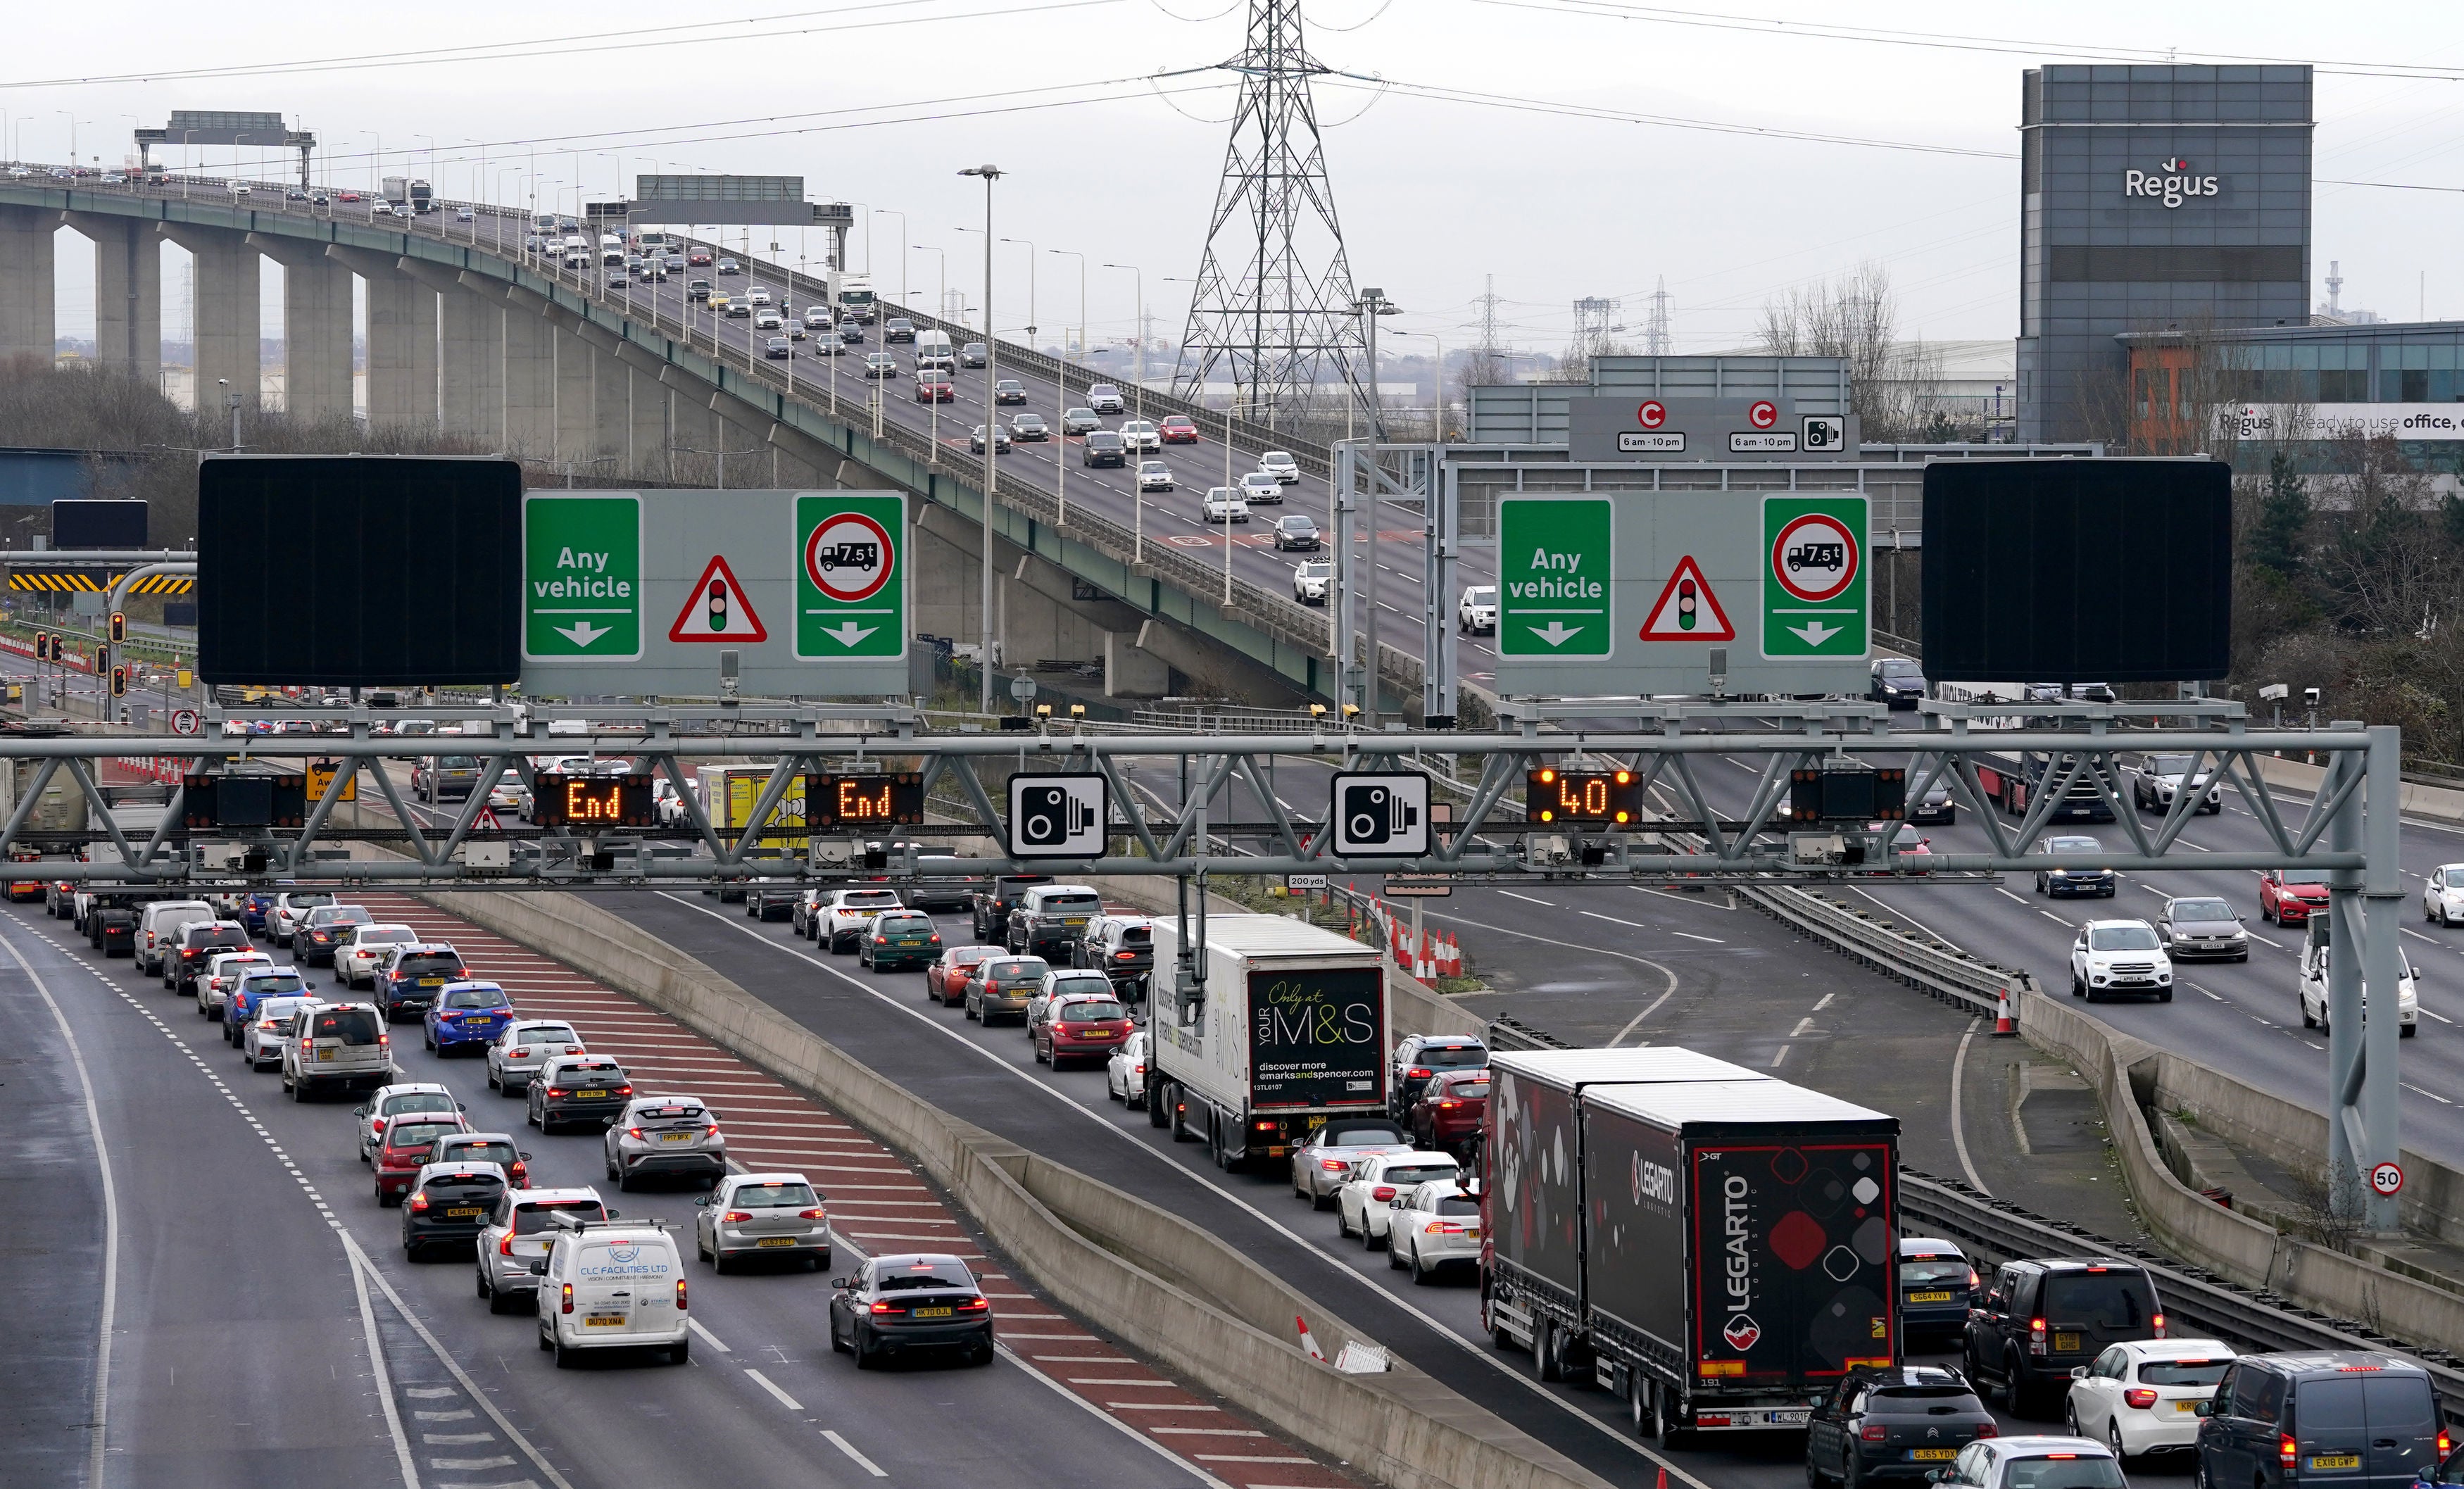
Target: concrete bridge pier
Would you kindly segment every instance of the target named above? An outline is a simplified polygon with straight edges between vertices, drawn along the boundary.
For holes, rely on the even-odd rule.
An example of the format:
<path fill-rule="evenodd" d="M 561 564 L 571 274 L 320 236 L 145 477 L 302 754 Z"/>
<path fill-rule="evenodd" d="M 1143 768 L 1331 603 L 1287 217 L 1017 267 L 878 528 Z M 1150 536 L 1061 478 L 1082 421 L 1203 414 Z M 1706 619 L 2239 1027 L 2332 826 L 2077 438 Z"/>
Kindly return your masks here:
<path fill-rule="evenodd" d="M 437 289 L 401 269 L 399 256 L 360 252 L 329 244 L 327 255 L 359 275 L 365 283 L 366 323 L 367 402 L 369 426 L 432 431 L 439 427 L 438 342 L 439 297 Z"/>
<path fill-rule="evenodd" d="M 405 256 L 395 260 L 395 268 L 431 292 L 435 298 L 439 348 L 434 380 L 439 424 L 445 433 L 482 441 L 492 448 L 504 448 L 504 299 L 497 284 Z"/>
<path fill-rule="evenodd" d="M 36 354 L 48 364 L 55 352 L 54 236 L 57 216 L 33 208 L 0 208 L 0 355 Z"/>
<path fill-rule="evenodd" d="M 283 267 L 285 409 L 295 419 L 347 419 L 355 413 L 354 362 L 354 285 L 351 271 L 325 256 L 320 249 L 266 234 L 248 233 L 245 244 Z"/>
<path fill-rule="evenodd" d="M 156 231 L 191 253 L 194 281 L 194 353 L 196 406 L 201 413 L 220 412 L 222 390 L 217 383 L 227 383 L 245 407 L 256 407 L 261 402 L 259 267 L 257 252 L 238 235 L 158 223 Z"/>
<path fill-rule="evenodd" d="M 508 453 L 544 461 L 555 455 L 557 435 L 556 327 L 521 301 L 518 292 L 502 312 L 503 441 Z"/>
<path fill-rule="evenodd" d="M 140 378 L 149 387 L 161 386 L 161 242 L 141 220 L 105 214 L 65 212 L 61 219 L 94 245 L 96 264 L 95 302 L 97 360 L 103 368 Z"/>

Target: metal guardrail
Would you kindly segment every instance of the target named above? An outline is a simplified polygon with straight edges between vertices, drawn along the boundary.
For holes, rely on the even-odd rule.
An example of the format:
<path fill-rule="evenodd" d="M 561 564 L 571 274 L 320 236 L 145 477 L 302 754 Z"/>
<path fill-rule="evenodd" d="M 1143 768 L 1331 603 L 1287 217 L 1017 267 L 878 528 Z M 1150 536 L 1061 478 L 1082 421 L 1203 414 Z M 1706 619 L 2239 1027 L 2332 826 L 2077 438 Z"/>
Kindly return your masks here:
<path fill-rule="evenodd" d="M 1809 932 L 1862 965 L 1951 1004 L 1985 1014 L 1996 1013 L 2005 988 L 2015 994 L 2028 974 L 1992 963 L 1952 944 L 1814 891 L 1789 887 L 1739 886 L 1738 895 L 1772 917 Z"/>

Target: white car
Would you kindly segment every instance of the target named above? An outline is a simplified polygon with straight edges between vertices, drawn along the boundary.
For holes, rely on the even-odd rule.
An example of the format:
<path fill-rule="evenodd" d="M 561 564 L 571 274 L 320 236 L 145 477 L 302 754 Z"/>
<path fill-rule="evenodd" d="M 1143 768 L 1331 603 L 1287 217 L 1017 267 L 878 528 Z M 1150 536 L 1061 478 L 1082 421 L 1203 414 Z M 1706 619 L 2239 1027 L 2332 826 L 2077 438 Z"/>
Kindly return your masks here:
<path fill-rule="evenodd" d="M 774 309 L 761 309 L 757 311 L 753 318 L 753 328 L 757 331 L 777 331 L 783 328 L 782 317 Z"/>
<path fill-rule="evenodd" d="M 654 815 L 660 826 L 671 828 L 690 821 L 684 802 L 673 782 L 663 776 L 652 782 Z"/>
<path fill-rule="evenodd" d="M 2146 756 L 2141 764 L 2127 770 L 2133 803 L 2138 809 L 2168 812 L 2191 769 L 2190 755 L 2159 754 Z M 2197 773 L 2189 787 L 2195 793 L 2205 791 L 2192 810 L 2211 815 L 2220 814 L 2222 805 L 2221 781 L 2212 762 Z"/>
<path fill-rule="evenodd" d="M 2127 1489 L 2123 1473 L 2108 1448 L 2081 1437 L 2047 1434 L 2029 1434 L 1972 1441 L 1961 1449 L 1941 1480 L 1967 1489 L 2037 1489 L 2043 1485 L 2060 1485 L 2064 1489 Z"/>
<path fill-rule="evenodd" d="M 372 984 L 375 973 L 389 957 L 393 947 L 416 942 L 419 938 L 412 927 L 400 924 L 368 924 L 354 927 L 351 939 L 338 946 L 334 954 L 337 975 L 345 988 L 354 989 Z"/>
<path fill-rule="evenodd" d="M 540 1348 L 553 1351 L 559 1368 L 568 1367 L 579 1350 L 615 1347 L 664 1347 L 671 1364 L 686 1364 L 690 1351 L 686 1281 L 676 1242 L 661 1225 L 627 1220 L 582 1221 L 569 1211 L 551 1215 L 549 1255 L 537 1264 L 536 1313 Z"/>
<path fill-rule="evenodd" d="M 242 1031 L 240 1047 L 253 1071 L 262 1072 L 280 1068 L 295 1014 L 316 1000 L 303 995 L 263 998 Z"/>
<path fill-rule="evenodd" d="M 354 1111 L 358 1154 L 362 1162 L 369 1162 L 386 1126 L 397 1118 L 417 1113 L 460 1114 L 465 1110 L 449 1086 L 434 1083 L 403 1083 L 380 1087 L 367 1102 Z"/>
<path fill-rule="evenodd" d="M 502 1030 L 485 1052 L 488 1084 L 505 1097 L 524 1097 L 529 1083 L 551 1059 L 587 1054 L 583 1039 L 567 1021 L 548 1019 L 516 1019 Z"/>
<path fill-rule="evenodd" d="M 1329 560 L 1305 560 L 1294 565 L 1292 571 L 1292 590 L 1295 601 L 1303 604 L 1321 605 L 1328 602 L 1333 575 L 1333 563 Z"/>
<path fill-rule="evenodd" d="M 1138 490 L 1142 492 L 1156 491 L 1170 492 L 1176 489 L 1174 474 L 1169 465 L 1159 459 L 1140 462 L 1137 474 Z"/>
<path fill-rule="evenodd" d="M 2109 1347 L 2089 1366 L 2074 1368 L 2067 1400 L 2066 1420 L 2073 1434 L 2104 1441 L 2117 1458 L 2127 1458 L 2159 1450 L 2193 1450 L 2202 1419 L 2194 1411 L 2196 1403 L 2210 1400 L 2236 1352 L 2230 1345 L 2211 1339 L 2125 1341 Z"/>
<path fill-rule="evenodd" d="M 1125 449 L 1133 451 L 1159 450 L 1161 447 L 1161 436 L 1155 424 L 1144 420 L 1127 420 L 1118 428 Z"/>
<path fill-rule="evenodd" d="M 329 1085 L 349 1084 L 380 1088 L 396 1075 L 383 1012 L 370 1003 L 314 1001 L 297 1011 L 282 1053 L 282 1084 L 295 1102 L 305 1102 L 313 1093 Z"/>
<path fill-rule="evenodd" d="M 534 798 L 531 789 L 517 777 L 510 773 L 492 786 L 489 793 L 487 804 L 492 810 L 509 810 L 526 817 L 530 815 Z"/>
<path fill-rule="evenodd" d="M 136 966 L 143 974 L 159 976 L 163 969 L 163 958 L 177 941 L 180 932 L 187 924 L 217 919 L 213 908 L 202 900 L 150 902 L 143 907 L 134 936 L 133 951 Z"/>
<path fill-rule="evenodd" d="M 1494 634 L 1498 624 L 1499 590 L 1495 585 L 1465 586 L 1459 600 L 1458 614 L 1459 632 L 1468 634 Z"/>
<path fill-rule="evenodd" d="M 828 901 L 819 909 L 817 940 L 824 942 L 831 953 L 854 952 L 858 938 L 869 926 L 872 919 L 883 910 L 904 908 L 898 893 L 886 889 L 842 889 L 830 891 Z"/>
<path fill-rule="evenodd" d="M 824 1198 L 801 1172 L 781 1171 L 732 1174 L 696 1203 L 694 1229 L 697 1255 L 722 1274 L 740 1259 L 762 1254 L 795 1259 L 814 1271 L 828 1265 L 833 1255 L 832 1235 Z"/>
<path fill-rule="evenodd" d="M 2464 912 L 2464 863 L 2439 865 L 2426 877 L 2422 902 L 2424 920 L 2452 928 Z"/>
<path fill-rule="evenodd" d="M 1147 1100 L 1148 1033 L 1138 1029 L 1110 1055 L 1107 1063 L 1107 1094 L 1109 1099 L 1121 1101 L 1129 1109 L 1144 1109 Z"/>
<path fill-rule="evenodd" d="M 1210 523 L 1246 522 L 1250 520 L 1249 507 L 1237 488 L 1216 487 L 1209 489 L 1204 498 L 1203 508 L 1205 520 Z"/>
<path fill-rule="evenodd" d="M 394 210 L 390 203 L 382 199 L 371 202 L 369 210 L 372 217 L 394 215 Z M 235 194 L 246 195 L 245 188 L 237 188 Z"/>
<path fill-rule="evenodd" d="M 2070 953 L 2071 994 L 2094 1001 L 2109 994 L 2151 994 L 2160 1003 L 2172 1001 L 2173 968 L 2156 931 L 2145 921 L 2114 919 L 2087 921 L 2075 941 Z"/>
<path fill-rule="evenodd" d="M 1124 396 L 1118 386 L 1108 383 L 1098 383 L 1090 386 L 1088 395 L 1088 406 L 1090 411 L 1099 414 L 1119 414 L 1125 411 L 1126 405 Z"/>
<path fill-rule="evenodd" d="M 323 891 L 287 891 L 277 895 L 266 917 L 268 931 L 277 946 L 289 947 L 299 924 L 311 909 L 336 904 L 333 894 Z"/>
<path fill-rule="evenodd" d="M 2323 941 L 2305 941 L 2301 949 L 2299 997 L 2303 1026 L 2330 1030 L 2329 1004 L 2331 946 Z M 2410 1039 L 2417 1034 L 2419 1014 L 2416 985 L 2417 974 L 2407 955 L 2398 951 L 2400 1037 Z M 2324 915 L 2312 923 L 2323 931 Z"/>
<path fill-rule="evenodd" d="M 1461 1171 L 1456 1159 L 1445 1153 L 1407 1151 L 1400 1153 L 1382 1153 L 1360 1157 L 1336 1193 L 1339 1236 L 1358 1237 L 1367 1250 L 1386 1244 L 1393 1214 L 1393 1201 L 1405 1191 L 1437 1179 L 1460 1183 Z"/>
<path fill-rule="evenodd" d="M 274 965 L 271 955 L 258 952 L 230 952 L 210 955 L 204 973 L 195 979 L 196 998 L 199 1015 L 218 1019 L 223 1017 L 231 989 L 236 985 L 236 970 L 243 966 L 270 968 Z"/>
<path fill-rule="evenodd" d="M 829 313 L 825 307 L 808 307 L 803 314 L 803 321 L 807 330 L 827 330 L 831 324 Z"/>
<path fill-rule="evenodd" d="M 1418 1185 L 1398 1194 L 1392 1203 L 1388 1225 L 1390 1268 L 1412 1271 L 1416 1284 L 1435 1281 L 1442 1266 L 1476 1270 L 1481 1249 L 1481 1204 L 1478 1194 L 1455 1179 L 1440 1179 Z"/>
<path fill-rule="evenodd" d="M 1301 479 L 1301 473 L 1295 457 L 1287 451 L 1269 450 L 1260 456 L 1260 471 L 1272 475 L 1282 484 L 1295 484 Z"/>
<path fill-rule="evenodd" d="M 1239 489 L 1244 500 L 1253 505 L 1281 505 L 1284 500 L 1282 484 L 1270 471 L 1258 471 L 1242 475 Z"/>

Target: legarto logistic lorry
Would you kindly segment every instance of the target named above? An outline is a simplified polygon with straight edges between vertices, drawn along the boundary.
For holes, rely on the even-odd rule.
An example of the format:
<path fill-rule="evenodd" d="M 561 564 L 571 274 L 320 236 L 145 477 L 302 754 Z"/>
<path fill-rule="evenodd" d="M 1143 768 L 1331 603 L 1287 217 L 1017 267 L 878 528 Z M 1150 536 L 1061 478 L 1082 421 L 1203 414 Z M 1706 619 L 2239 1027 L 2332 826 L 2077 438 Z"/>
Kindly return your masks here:
<path fill-rule="evenodd" d="M 1243 1168 L 1282 1161 L 1330 1116 L 1385 1114 L 1389 1015 L 1385 964 L 1377 950 L 1304 922 L 1276 915 L 1207 915 L 1203 922 L 1203 988 L 1180 965 L 1179 926 L 1168 916 L 1155 919 L 1148 1110 L 1152 1124 L 1206 1143 L 1220 1167 Z"/>
<path fill-rule="evenodd" d="M 1528 1348 L 1543 1380 L 1586 1376 L 1628 1400 L 1637 1432 L 1663 1443 L 1680 1434 L 1803 1429 L 1811 1408 L 1849 1369 L 1898 1364 L 1902 1346 L 1895 1303 L 1898 1119 L 1680 1048 L 1499 1052 L 1492 1057 L 1484 1162 L 1483 1321 L 1501 1348 Z"/>

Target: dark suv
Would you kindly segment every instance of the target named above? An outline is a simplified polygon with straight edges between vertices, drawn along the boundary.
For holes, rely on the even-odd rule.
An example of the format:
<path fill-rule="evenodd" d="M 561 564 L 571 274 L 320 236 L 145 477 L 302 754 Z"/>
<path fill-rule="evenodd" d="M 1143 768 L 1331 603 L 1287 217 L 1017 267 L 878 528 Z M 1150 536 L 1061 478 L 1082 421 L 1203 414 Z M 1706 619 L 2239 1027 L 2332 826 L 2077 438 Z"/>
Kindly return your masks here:
<path fill-rule="evenodd" d="M 468 971 L 454 948 L 445 943 L 408 943 L 394 947 L 390 960 L 374 974 L 375 1000 L 384 1011 L 388 1022 L 423 1015 L 436 1003 L 446 984 L 468 979 Z"/>
<path fill-rule="evenodd" d="M 1002 875 L 995 879 L 989 888 L 975 893 L 971 912 L 973 935 L 977 942 L 989 944 L 999 941 L 1005 935 L 1011 911 L 1018 908 L 1031 887 L 1051 883 L 1050 875 Z"/>
<path fill-rule="evenodd" d="M 1092 468 L 1126 467 L 1127 449 L 1121 435 L 1114 431 L 1099 429 L 1085 435 L 1082 444 L 1082 465 Z"/>
<path fill-rule="evenodd" d="M 1102 899 L 1093 889 L 1080 886 L 1045 885 L 1034 887 L 1013 908 L 1004 930 L 1006 948 L 1014 954 L 1042 956 L 1066 962 L 1075 960 L 1076 943 L 1082 940 L 1089 922 L 1103 912 Z"/>
<path fill-rule="evenodd" d="M 1910 1366 L 1885 1369 L 1859 1368 L 1839 1381 L 1810 1412 L 1806 1438 L 1807 1473 L 1810 1484 L 1849 1484 L 1891 1477 L 1920 1480 L 1955 1458 L 1960 1448 L 1978 1437 L 1998 1435 L 1992 1416 L 1959 1372 L 1937 1367 Z"/>
<path fill-rule="evenodd" d="M 220 953 L 253 951 L 253 941 L 244 926 L 236 921 L 195 922 L 181 929 L 174 954 L 164 957 L 164 982 L 176 995 L 193 994 L 196 977 L 202 974 L 209 957 Z"/>
<path fill-rule="evenodd" d="M 2322 1352 L 2244 1355 L 2233 1362 L 2206 1408 L 2197 1439 L 2198 1478 L 2204 1484 L 2277 1486 L 2320 1478 L 2358 1489 L 2406 1489 L 2419 1478 L 2444 1484 L 2464 1478 L 2464 1464 L 2446 1462 L 2452 1450 L 2429 1374 L 2418 1363 L 2387 1353 Z"/>
<path fill-rule="evenodd" d="M 1968 1376 L 1982 1389 L 1999 1386 L 2015 1414 L 2052 1416 L 2070 1384 L 2072 1367 L 2090 1364 L 2109 1344 L 2164 1337 L 2165 1320 L 2152 1279 L 2137 1264 L 2119 1259 L 2076 1258 L 2013 1261 L 1999 1267 L 1969 1311 L 1962 1350 Z"/>

